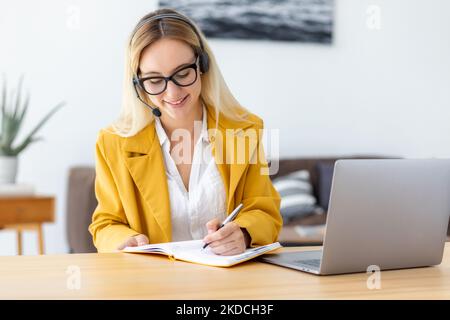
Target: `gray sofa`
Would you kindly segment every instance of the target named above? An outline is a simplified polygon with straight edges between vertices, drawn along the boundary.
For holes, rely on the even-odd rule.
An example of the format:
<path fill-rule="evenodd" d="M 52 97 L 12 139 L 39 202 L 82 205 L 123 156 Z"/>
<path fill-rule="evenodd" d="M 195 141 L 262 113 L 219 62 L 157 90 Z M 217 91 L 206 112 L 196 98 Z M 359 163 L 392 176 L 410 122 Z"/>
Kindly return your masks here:
<path fill-rule="evenodd" d="M 67 193 L 66 216 L 66 230 L 70 253 L 88 253 L 97 251 L 93 244 L 92 237 L 88 230 L 91 220 L 92 214 L 97 205 L 94 188 L 95 176 L 95 171 L 94 167 L 74 167 L 69 170 Z"/>

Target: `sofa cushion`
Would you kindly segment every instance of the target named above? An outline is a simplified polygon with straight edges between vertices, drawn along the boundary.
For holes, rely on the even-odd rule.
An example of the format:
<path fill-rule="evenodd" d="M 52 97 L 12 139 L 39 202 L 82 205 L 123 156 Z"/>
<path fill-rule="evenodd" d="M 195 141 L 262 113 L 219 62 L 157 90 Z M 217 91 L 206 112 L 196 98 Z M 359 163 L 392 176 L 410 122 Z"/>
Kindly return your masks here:
<path fill-rule="evenodd" d="M 299 170 L 287 175 L 274 179 L 273 184 L 275 188 L 279 193 L 281 197 L 281 204 L 280 209 L 284 224 L 303 216 L 309 215 L 314 213 L 317 206 L 317 201 L 313 194 L 313 188 L 310 181 L 310 176 L 308 170 Z"/>

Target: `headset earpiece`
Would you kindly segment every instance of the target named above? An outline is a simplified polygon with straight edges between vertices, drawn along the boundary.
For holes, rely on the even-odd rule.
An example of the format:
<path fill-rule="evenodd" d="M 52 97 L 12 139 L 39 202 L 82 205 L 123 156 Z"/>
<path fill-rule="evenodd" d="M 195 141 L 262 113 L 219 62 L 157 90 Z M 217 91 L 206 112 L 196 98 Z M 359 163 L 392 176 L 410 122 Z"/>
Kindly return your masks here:
<path fill-rule="evenodd" d="M 209 68 L 209 57 L 207 53 L 203 51 L 199 54 L 199 64 L 200 70 L 203 74 L 204 73 L 208 72 Z"/>

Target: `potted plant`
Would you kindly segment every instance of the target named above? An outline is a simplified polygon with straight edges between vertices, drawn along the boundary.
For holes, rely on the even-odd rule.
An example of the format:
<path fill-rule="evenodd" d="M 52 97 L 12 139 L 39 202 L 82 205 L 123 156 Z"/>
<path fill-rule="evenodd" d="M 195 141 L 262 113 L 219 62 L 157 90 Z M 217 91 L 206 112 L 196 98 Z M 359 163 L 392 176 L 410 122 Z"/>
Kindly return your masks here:
<path fill-rule="evenodd" d="M 11 98 L 7 97 L 7 88 L 6 81 L 4 78 L 2 94 L 0 102 L 1 112 L 0 151 L 0 184 L 15 184 L 18 166 L 18 155 L 28 146 L 32 143 L 43 139 L 35 136 L 36 134 L 52 115 L 66 103 L 63 102 L 59 103 L 46 115 L 24 139 L 21 143 L 13 144 L 20 130 L 28 108 L 29 102 L 29 94 L 22 95 L 22 85 L 23 77 L 20 77 L 15 97 Z"/>

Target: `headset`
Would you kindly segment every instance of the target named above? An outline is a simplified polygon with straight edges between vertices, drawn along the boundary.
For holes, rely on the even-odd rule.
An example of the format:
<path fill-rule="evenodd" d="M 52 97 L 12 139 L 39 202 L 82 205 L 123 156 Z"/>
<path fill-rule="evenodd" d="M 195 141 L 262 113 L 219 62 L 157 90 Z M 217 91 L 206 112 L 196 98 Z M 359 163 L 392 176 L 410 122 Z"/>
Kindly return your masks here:
<path fill-rule="evenodd" d="M 198 55 L 199 61 L 199 68 L 202 73 L 206 73 L 209 69 L 209 57 L 207 53 L 204 49 L 204 46 L 202 40 L 198 31 L 194 24 L 188 19 L 184 17 L 179 14 L 173 13 L 160 13 L 162 14 L 157 14 L 141 21 L 134 30 L 130 40 L 130 44 L 134 37 L 136 32 L 144 25 L 153 21 L 165 19 L 174 19 L 185 23 L 190 26 L 195 33 L 199 41 L 201 51 Z M 138 87 L 144 90 L 142 84 L 141 84 L 137 75 L 133 75 L 133 86 L 139 100 L 151 109 L 154 116 L 159 117 L 161 116 L 161 112 L 158 107 L 154 108 L 142 100 L 136 87 Z"/>

